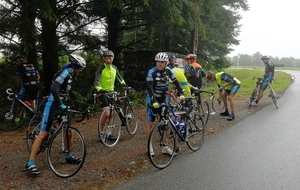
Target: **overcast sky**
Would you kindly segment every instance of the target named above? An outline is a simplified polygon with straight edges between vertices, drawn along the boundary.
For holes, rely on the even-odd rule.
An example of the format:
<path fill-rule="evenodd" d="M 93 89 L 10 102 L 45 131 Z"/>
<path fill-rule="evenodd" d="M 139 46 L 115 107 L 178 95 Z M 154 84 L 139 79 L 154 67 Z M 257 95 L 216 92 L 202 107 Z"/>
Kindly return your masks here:
<path fill-rule="evenodd" d="M 240 12 L 243 17 L 240 21 L 242 25 L 240 35 L 236 38 L 240 41 L 240 45 L 231 47 L 235 50 L 228 56 L 234 56 L 239 54 L 245 54 L 252 55 L 257 52 L 274 57 L 292 57 L 300 59 L 300 0 L 247 0 L 251 10 L 244 12 Z"/>

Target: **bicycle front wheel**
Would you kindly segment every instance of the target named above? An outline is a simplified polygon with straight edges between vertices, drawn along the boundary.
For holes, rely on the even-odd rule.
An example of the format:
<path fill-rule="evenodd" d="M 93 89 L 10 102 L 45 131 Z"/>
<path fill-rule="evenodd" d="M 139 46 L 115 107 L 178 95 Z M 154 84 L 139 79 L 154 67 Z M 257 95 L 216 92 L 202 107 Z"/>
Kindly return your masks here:
<path fill-rule="evenodd" d="M 209 109 L 209 105 L 207 101 L 206 100 L 202 100 L 198 106 L 199 113 L 200 113 L 203 119 L 205 125 L 207 124 L 209 117 L 209 112 L 210 114 Z"/>
<path fill-rule="evenodd" d="M 50 168 L 54 174 L 60 177 L 64 178 L 68 178 L 74 176 L 81 168 L 85 160 L 86 152 L 86 147 L 84 138 L 81 133 L 77 129 L 72 127 L 68 127 L 68 129 L 59 130 L 50 137 L 50 140 L 47 153 L 47 161 Z M 72 162 L 66 159 L 67 153 L 71 154 L 78 159 L 78 162 Z"/>
<path fill-rule="evenodd" d="M 132 102 L 130 102 L 128 106 L 126 108 L 126 128 L 128 132 L 128 133 L 132 135 L 136 133 L 138 125 L 138 111 L 136 105 Z"/>
<path fill-rule="evenodd" d="M 214 112 L 219 113 L 224 112 L 225 110 L 224 101 L 223 103 L 222 97 L 219 97 L 219 93 L 220 91 L 219 89 L 215 91 L 212 97 L 212 107 L 214 111 Z M 224 89 L 223 92 L 221 93 L 224 93 Z"/>
<path fill-rule="evenodd" d="M 1 130 L 10 131 L 14 130 L 22 126 L 24 123 L 26 119 L 26 112 L 25 108 L 18 103 L 16 101 L 13 107 L 12 112 L 10 112 L 11 107 L 12 103 L 11 102 L 9 103 L 5 103 L 1 105 L 0 113 L 0 128 Z"/>
<path fill-rule="evenodd" d="M 30 154 L 31 151 L 31 148 L 33 143 L 39 134 L 40 130 L 40 126 L 41 126 L 42 119 L 41 115 L 37 114 L 39 115 L 34 115 L 31 119 L 28 125 L 27 131 L 26 134 L 26 140 L 27 148 Z M 38 151 L 38 155 L 40 152 L 41 151 Z"/>
<path fill-rule="evenodd" d="M 170 124 L 166 125 L 164 122 L 160 122 L 155 125 L 152 129 L 148 140 L 148 155 L 151 162 L 155 167 L 159 169 L 163 169 L 169 166 L 175 155 L 176 145 L 176 139 L 175 132 L 173 128 L 169 126 Z"/>
<path fill-rule="evenodd" d="M 120 137 L 121 133 L 121 120 L 117 112 L 112 108 L 107 108 L 109 109 L 105 109 L 100 116 L 98 123 L 98 127 L 99 139 L 104 145 L 108 147 L 112 147 L 116 145 Z"/>
<path fill-rule="evenodd" d="M 188 147 L 193 151 L 196 151 L 200 149 L 204 141 L 205 133 L 205 126 L 201 116 L 198 112 L 192 112 L 189 117 L 190 117 L 186 124 L 187 142 Z"/>
<path fill-rule="evenodd" d="M 253 101 L 254 102 L 256 100 L 257 94 L 257 88 L 255 88 L 251 95 L 249 102 L 249 109 L 251 106 Z"/>
<path fill-rule="evenodd" d="M 279 105 L 278 107 L 276 95 L 275 91 L 271 88 L 270 91 L 270 97 L 271 97 L 274 104 L 277 109 L 278 109 Z"/>

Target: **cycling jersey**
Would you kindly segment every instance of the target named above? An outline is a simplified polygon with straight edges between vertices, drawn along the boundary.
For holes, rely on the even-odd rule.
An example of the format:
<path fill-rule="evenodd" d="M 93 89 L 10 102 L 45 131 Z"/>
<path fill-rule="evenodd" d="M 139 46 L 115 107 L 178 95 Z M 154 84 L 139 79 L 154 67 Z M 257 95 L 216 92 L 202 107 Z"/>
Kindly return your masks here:
<path fill-rule="evenodd" d="M 175 67 L 171 70 L 174 72 L 176 79 L 177 79 L 181 86 L 185 91 L 184 90 L 185 96 L 191 96 L 191 93 L 189 85 L 187 80 L 184 74 L 184 70 L 178 67 Z M 169 89 L 173 88 L 173 85 L 170 85 Z"/>
<path fill-rule="evenodd" d="M 265 65 L 264 81 L 265 80 L 267 80 L 271 82 L 273 81 L 271 80 L 274 75 L 275 68 L 274 64 L 270 61 L 268 61 Z"/>
<path fill-rule="evenodd" d="M 20 65 L 19 65 L 16 72 L 16 76 L 20 76 L 21 78 L 21 86 L 24 85 L 36 85 L 38 83 L 37 78 L 38 72 L 34 67 L 32 64 L 24 63 Z"/>
<path fill-rule="evenodd" d="M 104 90 L 109 91 L 113 91 L 114 89 L 114 85 L 116 77 L 121 84 L 125 84 L 125 82 L 121 75 L 120 74 L 116 66 L 115 65 L 111 65 L 111 66 L 104 63 L 102 66 L 99 66 L 96 72 L 96 76 L 94 81 L 94 85 L 97 91 Z"/>
<path fill-rule="evenodd" d="M 205 77 L 205 73 L 203 69 L 202 70 L 202 66 L 194 61 L 190 64 L 187 64 L 185 67 L 185 74 L 189 82 L 192 86 L 197 87 L 200 89 L 202 86 L 202 78 Z"/>
<path fill-rule="evenodd" d="M 166 91 L 168 90 L 169 82 L 169 78 L 172 81 L 178 90 L 181 95 L 182 93 L 182 89 L 180 86 L 180 85 L 176 79 L 174 72 L 168 67 L 160 71 L 155 67 L 153 67 L 153 68 L 149 70 L 146 78 L 147 84 L 147 90 L 152 102 L 164 102 L 166 97 Z"/>
<path fill-rule="evenodd" d="M 225 87 L 225 90 L 230 90 L 234 87 L 232 86 L 240 85 L 241 83 L 237 78 L 230 75 L 224 72 L 220 72 L 215 74 L 217 84 L 219 85 L 217 86 L 223 86 L 229 83 L 230 85 Z"/>

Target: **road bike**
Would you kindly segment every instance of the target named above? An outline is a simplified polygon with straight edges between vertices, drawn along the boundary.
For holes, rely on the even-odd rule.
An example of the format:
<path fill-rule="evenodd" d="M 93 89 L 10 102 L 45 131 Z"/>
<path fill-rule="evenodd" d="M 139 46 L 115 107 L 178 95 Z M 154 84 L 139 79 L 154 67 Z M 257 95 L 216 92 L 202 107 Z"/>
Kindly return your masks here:
<path fill-rule="evenodd" d="M 85 160 L 86 152 L 86 147 L 85 140 L 83 136 L 77 128 L 71 126 L 71 116 L 75 114 L 81 114 L 82 118 L 74 122 L 80 122 L 84 120 L 88 116 L 89 110 L 83 111 L 85 112 L 69 109 L 71 108 L 67 108 L 66 110 L 59 114 L 53 119 L 53 123 L 50 129 L 48 137 L 43 141 L 39 149 L 38 154 L 45 151 L 47 148 L 47 161 L 48 165 L 54 174 L 60 177 L 64 178 L 68 178 L 74 176 L 81 168 Z M 32 117 L 29 123 L 26 135 L 26 140 L 27 148 L 30 154 L 32 145 L 39 133 L 42 122 L 42 114 L 38 114 Z M 75 156 L 81 160 L 80 163 L 75 164 L 66 163 L 66 154 L 71 153 Z"/>
<path fill-rule="evenodd" d="M 25 101 L 23 101 L 23 97 L 28 95 L 20 94 L 19 94 L 15 92 L 10 88 L 9 87 L 6 91 L 7 95 L 8 93 L 7 99 L 11 102 L 5 102 L 0 105 L 0 129 L 2 130 L 9 131 L 14 130 L 22 126 L 26 120 L 28 116 L 27 113 L 30 113 L 31 115 L 35 115 L 39 113 L 43 108 L 44 105 L 46 101 L 46 97 L 40 97 L 39 94 L 35 97 L 36 99 L 36 110 L 34 110 L 30 107 L 29 102 Z M 16 119 L 19 118 L 18 120 Z"/>
<path fill-rule="evenodd" d="M 250 99 L 248 103 L 249 103 L 249 108 L 254 104 L 252 103 L 256 100 L 258 93 L 260 84 L 262 83 L 262 78 L 257 77 L 253 77 L 253 81 L 255 79 L 257 79 L 257 81 L 254 89 L 250 97 Z M 269 96 L 272 100 L 276 108 L 278 109 L 279 105 L 278 107 L 277 99 L 278 99 L 274 90 L 271 85 L 270 81 L 267 82 L 267 86 L 269 89 L 269 93 L 268 98 Z M 276 81 L 274 77 L 272 77 L 272 82 L 273 80 L 276 84 Z"/>
<path fill-rule="evenodd" d="M 160 104 L 161 111 L 158 113 L 160 117 L 160 121 L 154 125 L 150 133 L 147 146 L 148 150 L 148 155 L 151 162 L 156 168 L 161 169 L 168 167 L 179 150 L 182 143 L 186 142 L 188 146 L 192 151 L 196 151 L 200 149 L 204 141 L 205 131 L 205 125 L 203 121 L 202 117 L 198 111 L 192 111 L 190 114 L 185 111 L 175 111 L 178 105 L 164 104 Z M 175 123 L 178 123 L 172 120 L 174 116 L 176 120 L 176 118 L 180 116 L 182 120 L 179 122 L 184 122 L 184 128 L 179 129 Z M 172 151 L 171 155 L 163 151 L 164 147 L 169 147 Z M 152 106 L 148 105 L 149 108 L 153 108 Z"/>
<path fill-rule="evenodd" d="M 107 97 L 109 104 L 108 108 L 105 109 L 101 114 L 98 121 L 98 129 L 99 139 L 104 145 L 108 147 L 112 147 L 116 145 L 119 140 L 122 131 L 122 127 L 126 127 L 127 132 L 131 135 L 133 135 L 136 133 L 138 125 L 138 112 L 137 107 L 134 102 L 131 101 L 128 95 L 133 89 L 130 87 L 123 87 L 124 92 L 125 90 L 124 96 L 119 97 L 119 92 L 113 91 L 98 95 L 94 94 L 94 101 L 100 103 L 99 96 L 103 95 Z"/>

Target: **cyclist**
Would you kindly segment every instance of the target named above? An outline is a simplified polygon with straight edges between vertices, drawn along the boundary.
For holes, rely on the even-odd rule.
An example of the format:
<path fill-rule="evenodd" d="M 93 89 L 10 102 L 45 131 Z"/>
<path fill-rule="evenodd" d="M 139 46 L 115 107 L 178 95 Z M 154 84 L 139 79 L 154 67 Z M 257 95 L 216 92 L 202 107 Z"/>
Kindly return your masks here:
<path fill-rule="evenodd" d="M 206 77 L 208 80 L 215 81 L 220 89 L 220 96 L 222 99 L 224 103 L 225 111 L 221 113 L 220 114 L 220 115 L 225 116 L 230 116 L 226 119 L 229 121 L 231 121 L 235 119 L 235 112 L 234 114 L 235 109 L 235 105 L 233 99 L 234 96 L 237 92 L 240 87 L 241 82 L 235 77 L 232 76 L 224 72 L 219 72 L 215 74 L 211 71 L 208 71 L 206 75 Z M 230 115 L 228 109 L 227 104 L 227 98 L 229 102 L 231 110 L 231 114 Z M 223 91 L 224 89 L 224 93 Z"/>
<path fill-rule="evenodd" d="M 184 91 L 185 96 L 191 96 L 190 85 L 189 85 L 187 80 L 184 74 L 184 70 L 181 68 L 179 68 L 178 64 L 176 62 L 176 58 L 175 56 L 170 54 L 169 57 L 169 64 L 167 66 L 171 68 L 174 73 L 176 78 L 180 84 Z M 174 86 L 172 85 L 168 87 L 170 89 Z"/>
<path fill-rule="evenodd" d="M 197 87 L 199 90 L 202 86 L 202 78 L 206 77 L 205 76 L 205 73 L 201 65 L 196 62 L 196 55 L 194 54 L 188 54 L 186 57 L 187 63 L 185 66 L 185 75 L 189 82 L 193 87 Z M 194 91 L 192 88 L 191 92 L 194 93 Z"/>
<path fill-rule="evenodd" d="M 269 85 L 267 84 L 272 82 L 272 79 L 274 75 L 275 68 L 274 64 L 270 61 L 270 57 L 268 56 L 263 56 L 261 59 L 265 65 L 265 72 L 262 78 L 262 81 L 261 81 L 259 90 L 257 98 L 254 102 L 251 103 L 251 105 L 258 105 L 258 103 L 263 96 L 263 92 L 267 87 Z"/>
<path fill-rule="evenodd" d="M 167 91 L 169 84 L 169 78 L 171 80 L 178 90 L 178 95 L 180 96 L 180 100 L 184 98 L 182 89 L 178 81 L 175 76 L 174 72 L 168 67 L 166 66 L 168 59 L 168 55 L 160 51 L 155 57 L 156 66 L 149 70 L 146 78 L 147 86 L 146 105 L 147 105 L 147 123 L 145 132 L 147 140 L 148 140 L 151 131 L 156 117 L 155 116 L 159 111 L 159 104 L 166 103 L 167 95 Z M 167 145 L 167 140 L 164 142 L 166 146 L 163 146 L 162 153 L 172 155 L 173 151 Z M 154 109 L 148 108 L 149 103 L 153 106 Z M 154 155 L 153 150 L 150 150 L 150 154 Z"/>
<path fill-rule="evenodd" d="M 40 128 L 40 132 L 38 136 L 32 145 L 31 151 L 28 163 L 26 165 L 26 170 L 32 175 L 39 175 L 40 173 L 35 164 L 35 159 L 39 149 L 44 139 L 47 138 L 54 116 L 62 112 L 67 109 L 67 107 L 62 100 L 71 88 L 72 80 L 73 75 L 79 74 L 86 66 L 86 62 L 81 56 L 70 54 L 69 59 L 70 63 L 65 66 L 54 75 L 50 91 L 51 92 L 48 98 L 44 109 L 41 127 Z M 82 159 L 74 157 L 71 152 L 66 155 L 66 162 L 72 164 L 79 164 Z M 71 150 L 72 142 L 70 142 L 69 150 Z M 63 97 L 60 95 L 63 94 Z"/>
<path fill-rule="evenodd" d="M 110 91 L 114 91 L 114 85 L 116 77 L 122 86 L 126 86 L 126 84 L 124 80 L 120 74 L 117 68 L 113 63 L 114 58 L 114 54 L 112 51 L 108 50 L 103 52 L 103 58 L 104 64 L 98 67 L 94 81 L 94 85 L 96 89 L 96 90 L 99 94 L 99 100 L 102 107 L 102 111 L 108 107 L 108 100 L 106 96 L 104 94 Z M 109 112 L 106 112 L 107 114 L 101 122 L 101 126 L 104 126 L 109 116 Z M 106 135 L 108 139 L 106 140 L 114 140 L 117 138 L 110 134 L 106 134 Z M 101 137 L 99 137 L 99 138 L 101 142 Z"/>
<path fill-rule="evenodd" d="M 38 91 L 39 87 L 39 83 L 40 77 L 39 72 L 35 69 L 33 65 L 29 63 L 28 62 L 25 55 L 21 54 L 19 54 L 14 58 L 14 62 L 15 60 L 17 65 L 16 78 L 16 82 L 18 87 L 20 87 L 20 91 L 19 93 L 24 95 L 21 99 L 26 100 L 31 104 L 30 106 L 34 111 L 36 108 L 35 101 Z M 15 120 L 17 123 L 20 119 L 20 117 L 16 117 Z"/>

